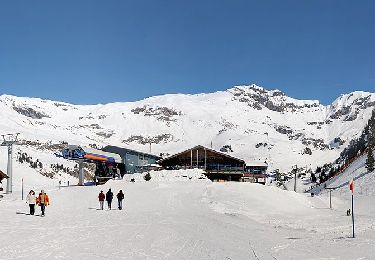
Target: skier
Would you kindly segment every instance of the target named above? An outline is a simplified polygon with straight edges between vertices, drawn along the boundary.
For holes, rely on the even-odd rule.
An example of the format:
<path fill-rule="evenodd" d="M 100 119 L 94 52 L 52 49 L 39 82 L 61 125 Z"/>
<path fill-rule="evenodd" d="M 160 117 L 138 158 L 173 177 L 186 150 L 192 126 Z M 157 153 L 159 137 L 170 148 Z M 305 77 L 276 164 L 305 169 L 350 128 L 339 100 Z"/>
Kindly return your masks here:
<path fill-rule="evenodd" d="M 41 208 L 42 215 L 40 216 L 44 216 L 45 214 L 45 207 L 49 205 L 49 199 L 48 195 L 43 191 L 45 190 L 41 190 L 41 192 L 38 197 L 36 202 L 38 203 L 38 204 Z"/>
<path fill-rule="evenodd" d="M 113 194 L 110 188 L 106 194 L 106 200 L 108 205 L 108 209 L 111 210 L 111 205 L 113 198 Z"/>
<path fill-rule="evenodd" d="M 30 211 L 30 215 L 34 215 L 35 211 L 36 198 L 35 193 L 33 190 L 30 190 L 30 191 L 26 198 L 26 203 L 30 204 L 29 205 Z"/>
<path fill-rule="evenodd" d="M 103 210 L 103 206 L 105 198 L 105 193 L 104 195 L 103 191 L 100 191 L 99 195 L 98 196 L 99 201 L 100 205 L 100 209 Z"/>
<path fill-rule="evenodd" d="M 117 195 L 118 203 L 118 209 L 121 210 L 122 210 L 122 201 L 124 198 L 124 194 L 121 189 Z"/>

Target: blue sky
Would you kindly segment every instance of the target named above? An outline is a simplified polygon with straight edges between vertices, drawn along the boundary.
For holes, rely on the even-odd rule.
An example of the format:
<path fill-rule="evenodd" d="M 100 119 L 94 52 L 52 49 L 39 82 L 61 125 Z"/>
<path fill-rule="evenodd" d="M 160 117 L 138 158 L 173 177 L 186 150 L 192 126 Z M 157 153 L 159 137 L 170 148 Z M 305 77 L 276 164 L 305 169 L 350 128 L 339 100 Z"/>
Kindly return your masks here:
<path fill-rule="evenodd" d="M 359 90 L 375 92 L 375 1 L 317 0 L 273 0 L 244 1 L 230 0 L 216 1 L 146 0 L 86 0 L 42 1 L 19 0 L 15 1 L 0 1 L 0 93 L 38 97 L 81 104 L 89 104 L 139 100 L 150 96 L 168 93 L 198 93 L 225 90 L 235 85 L 255 83 L 269 89 L 280 89 L 288 95 L 300 99 L 317 99 L 326 105 L 343 93 Z"/>

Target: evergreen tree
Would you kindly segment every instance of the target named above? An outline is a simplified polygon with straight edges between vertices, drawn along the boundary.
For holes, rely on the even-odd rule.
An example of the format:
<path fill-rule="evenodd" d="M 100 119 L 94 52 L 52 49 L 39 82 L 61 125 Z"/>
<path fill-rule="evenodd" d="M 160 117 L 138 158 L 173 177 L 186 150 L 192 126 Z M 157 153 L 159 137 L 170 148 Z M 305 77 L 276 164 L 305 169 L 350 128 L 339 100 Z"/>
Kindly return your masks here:
<path fill-rule="evenodd" d="M 334 168 L 332 167 L 329 172 L 328 175 L 329 178 L 333 177 L 335 172 Z"/>
<path fill-rule="evenodd" d="M 369 172 L 373 172 L 374 170 L 374 162 L 375 162 L 373 154 L 373 148 L 370 146 L 369 145 L 368 151 L 366 163 L 366 168 L 367 168 Z"/>
<path fill-rule="evenodd" d="M 375 145 L 375 109 L 374 111 L 373 109 L 371 118 L 369 120 L 365 130 L 366 131 L 367 139 L 368 150 L 366 164 L 366 168 L 367 168 L 369 172 L 373 172 L 374 170 L 375 165 L 374 164 L 375 162 L 373 152 L 373 148 Z"/>
<path fill-rule="evenodd" d="M 313 173 L 311 173 L 311 181 L 312 183 L 316 183 L 317 180 L 315 174 Z"/>
<path fill-rule="evenodd" d="M 322 183 L 326 181 L 326 175 L 325 170 L 322 170 L 321 174 L 320 175 L 320 183 Z"/>
<path fill-rule="evenodd" d="M 367 131 L 368 143 L 368 147 L 372 147 L 372 149 L 375 145 L 375 109 L 372 113 L 372 115 L 368 122 Z"/>

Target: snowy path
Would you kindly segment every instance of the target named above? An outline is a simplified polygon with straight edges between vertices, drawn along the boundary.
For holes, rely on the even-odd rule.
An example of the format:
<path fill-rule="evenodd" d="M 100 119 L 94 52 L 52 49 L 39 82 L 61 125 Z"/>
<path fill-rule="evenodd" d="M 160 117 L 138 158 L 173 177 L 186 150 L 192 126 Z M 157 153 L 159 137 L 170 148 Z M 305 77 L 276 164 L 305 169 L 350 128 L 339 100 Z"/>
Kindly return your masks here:
<path fill-rule="evenodd" d="M 358 225 L 358 236 L 356 240 L 350 239 L 350 219 L 343 215 L 345 203 L 339 200 L 335 202 L 342 208 L 335 210 L 328 210 L 325 197 L 308 198 L 304 195 L 249 183 L 212 183 L 204 181 L 131 183 L 122 181 L 117 181 L 101 187 L 70 187 L 50 192 L 52 205 L 47 210 L 45 218 L 15 213 L 26 213 L 28 209 L 26 204 L 19 200 L 0 200 L 0 259 L 191 259 L 371 259 L 375 251 L 375 230 L 374 216 L 363 216 Z M 110 186 L 116 193 L 120 188 L 125 191 L 125 210 L 99 211 L 96 198 L 101 188 L 106 192 Z"/>

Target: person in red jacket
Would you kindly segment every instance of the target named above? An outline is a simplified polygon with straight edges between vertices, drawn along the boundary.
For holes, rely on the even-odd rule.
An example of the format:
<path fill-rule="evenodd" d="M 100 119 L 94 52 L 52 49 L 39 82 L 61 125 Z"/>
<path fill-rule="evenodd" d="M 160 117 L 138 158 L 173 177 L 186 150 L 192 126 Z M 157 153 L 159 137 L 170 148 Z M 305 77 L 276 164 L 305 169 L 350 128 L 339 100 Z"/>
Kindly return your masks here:
<path fill-rule="evenodd" d="M 99 200 L 100 205 L 100 209 L 103 210 L 103 208 L 105 197 L 105 195 L 102 190 L 99 194 L 98 198 Z"/>

